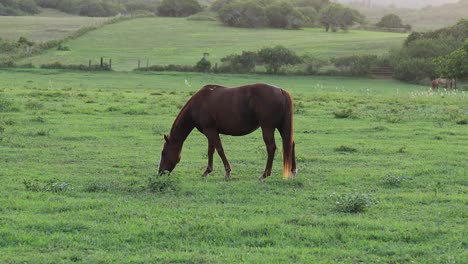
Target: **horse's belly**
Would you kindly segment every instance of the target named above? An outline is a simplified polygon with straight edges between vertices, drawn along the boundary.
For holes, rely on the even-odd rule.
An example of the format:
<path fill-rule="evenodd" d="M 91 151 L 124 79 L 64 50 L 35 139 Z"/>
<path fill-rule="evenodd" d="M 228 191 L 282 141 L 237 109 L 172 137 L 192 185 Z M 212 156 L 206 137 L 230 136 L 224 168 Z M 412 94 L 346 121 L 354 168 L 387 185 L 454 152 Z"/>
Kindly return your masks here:
<path fill-rule="evenodd" d="M 241 136 L 249 134 L 259 128 L 258 124 L 246 124 L 238 126 L 228 124 L 224 126 L 223 125 L 219 126 L 218 127 L 218 132 L 222 134 L 234 136 Z"/>

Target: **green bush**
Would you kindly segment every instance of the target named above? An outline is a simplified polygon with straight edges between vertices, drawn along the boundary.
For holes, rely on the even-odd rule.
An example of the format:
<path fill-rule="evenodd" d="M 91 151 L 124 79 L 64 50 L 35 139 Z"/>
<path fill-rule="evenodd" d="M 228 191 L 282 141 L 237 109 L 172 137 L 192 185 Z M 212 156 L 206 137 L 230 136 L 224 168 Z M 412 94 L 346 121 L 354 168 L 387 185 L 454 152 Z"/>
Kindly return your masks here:
<path fill-rule="evenodd" d="M 220 20 L 225 24 L 229 26 L 238 27 L 255 28 L 267 26 L 268 22 L 267 18 L 265 14 L 264 8 L 254 1 L 235 1 L 224 6 L 219 12 Z"/>
<path fill-rule="evenodd" d="M 274 73 L 274 74 L 278 73 L 281 67 L 285 65 L 294 65 L 300 63 L 302 60 L 294 51 L 290 50 L 283 46 L 279 45 L 272 48 L 263 48 L 257 52 L 260 63 L 264 64 L 266 68 L 268 73 Z"/>
<path fill-rule="evenodd" d="M 189 16 L 202 11 L 201 5 L 195 0 L 163 0 L 157 9 L 158 11 L 158 15 L 162 16 L 175 17 L 184 17 Z"/>
<path fill-rule="evenodd" d="M 229 55 L 221 59 L 222 64 L 218 70 L 219 72 L 242 73 L 246 73 L 253 72 L 255 68 L 257 60 L 257 52 L 243 51 L 240 55 L 236 54 Z"/>
<path fill-rule="evenodd" d="M 193 72 L 195 71 L 194 66 L 188 65 L 177 65 L 172 64 L 168 65 L 154 65 L 147 67 L 142 67 L 134 70 L 139 71 L 157 71 L 155 72 L 166 71 L 185 72 Z"/>
<path fill-rule="evenodd" d="M 39 67 L 45 69 L 64 69 L 68 70 L 89 71 L 111 71 L 111 68 L 109 64 L 105 63 L 101 66 L 102 65 L 93 65 L 73 64 L 62 64 L 59 62 L 54 62 L 56 63 L 47 64 L 43 64 Z"/>
<path fill-rule="evenodd" d="M 268 19 L 268 23 L 271 27 L 280 28 L 296 29 L 301 27 L 304 23 L 305 18 L 291 3 L 287 2 L 274 2 L 267 6 L 265 11 L 267 19 Z"/>

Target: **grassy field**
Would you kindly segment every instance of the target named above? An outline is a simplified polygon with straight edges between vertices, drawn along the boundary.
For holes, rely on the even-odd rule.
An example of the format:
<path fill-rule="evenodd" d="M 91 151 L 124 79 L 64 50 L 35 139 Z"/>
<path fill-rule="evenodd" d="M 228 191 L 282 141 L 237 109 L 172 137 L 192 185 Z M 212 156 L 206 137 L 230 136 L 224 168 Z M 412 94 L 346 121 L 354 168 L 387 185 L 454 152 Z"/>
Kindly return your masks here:
<path fill-rule="evenodd" d="M 101 56 L 112 59 L 114 69 L 128 71 L 136 68 L 138 60 L 141 60 L 141 65 L 146 67 L 146 63 L 163 65 L 170 64 L 185 64 L 194 65 L 202 56 L 204 52 L 210 53 L 210 60 L 217 63 L 224 56 L 246 50 L 254 51 L 266 46 L 283 45 L 301 54 L 311 54 L 321 58 L 336 57 L 357 54 L 384 54 L 391 48 L 400 47 L 407 34 L 358 31 L 327 33 L 322 29 L 283 30 L 275 29 L 246 29 L 225 27 L 217 22 L 207 21 L 190 21 L 183 18 L 167 18 L 157 17 L 150 18 L 136 19 L 106 26 L 95 31 L 90 32 L 80 38 L 64 43 L 72 50 L 66 51 L 50 50 L 39 56 L 27 59 L 22 62 L 31 62 L 37 65 L 59 61 L 66 64 L 87 64 L 89 59 L 98 60 Z"/>
<path fill-rule="evenodd" d="M 41 13 L 36 16 L 0 16 L 0 36 L 4 39 L 11 39 L 16 40 L 20 37 L 25 37 L 36 42 L 40 42 L 57 39 L 62 39 L 83 27 L 92 26 L 98 26 L 108 18 L 97 18 L 77 16 L 67 14 L 51 9 L 44 9 Z"/>
<path fill-rule="evenodd" d="M 169 73 L 158 74 L 69 72 L 33 70 L 1 71 L 0 76 L 0 211 L 0 263 L 9 263 L 359 263 L 463 263 L 467 258 L 467 174 L 468 136 L 466 129 L 468 99 L 464 92 L 430 94 L 428 88 L 391 81 L 319 77 L 248 75 L 216 75 Z M 261 184 L 257 179 L 263 171 L 266 155 L 259 130 L 246 137 L 222 137 L 226 153 L 232 165 L 234 181 L 224 182 L 221 160 L 215 156 L 215 173 L 204 181 L 200 176 L 206 165 L 206 138 L 195 130 L 189 137 L 182 152 L 182 160 L 169 179 L 155 177 L 163 133 L 168 132 L 177 112 L 191 94 L 208 82 L 233 86 L 252 82 L 266 82 L 281 86 L 291 92 L 295 99 L 295 133 L 299 174 L 296 180 L 282 180 L 280 146 L 275 160 L 273 176 Z M 367 202 L 378 202 L 362 213 L 339 212 L 336 206 L 337 196 L 356 193 Z M 155 179 L 170 187 L 174 189 L 159 193 L 154 187 Z M 340 203 L 356 202 L 352 197 Z"/>

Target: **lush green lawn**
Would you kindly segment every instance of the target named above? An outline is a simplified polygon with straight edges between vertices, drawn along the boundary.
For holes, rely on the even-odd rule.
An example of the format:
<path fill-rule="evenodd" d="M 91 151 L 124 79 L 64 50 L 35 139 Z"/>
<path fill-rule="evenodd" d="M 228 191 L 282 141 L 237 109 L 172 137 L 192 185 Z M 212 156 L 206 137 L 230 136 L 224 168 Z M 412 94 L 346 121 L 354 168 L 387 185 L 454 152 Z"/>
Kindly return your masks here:
<path fill-rule="evenodd" d="M 207 21 L 192 21 L 182 18 L 168 18 L 156 17 L 131 20 L 106 26 L 95 31 L 90 32 L 80 38 L 64 43 L 72 50 L 68 51 L 50 50 L 39 56 L 23 61 L 38 64 L 50 63 L 58 61 L 67 64 L 87 64 L 89 59 L 97 60 L 102 56 L 113 61 L 113 65 L 116 70 L 131 70 L 136 68 L 139 60 L 142 66 L 157 64 L 161 65 L 172 64 L 185 64 L 194 65 L 202 56 L 206 52 L 210 53 L 210 60 L 217 63 L 223 56 L 248 50 L 253 51 L 266 46 L 283 45 L 294 50 L 300 54 L 311 54 L 321 58 L 336 57 L 357 54 L 384 54 L 391 48 L 400 46 L 407 34 L 358 31 L 327 33 L 322 29 L 283 30 L 275 29 L 246 29 L 225 27 L 217 22 Z"/>
<path fill-rule="evenodd" d="M 57 39 L 62 39 L 83 27 L 92 26 L 98 26 L 108 18 L 98 18 L 75 16 L 67 14 L 51 9 L 45 9 L 43 12 L 36 16 L 0 16 L 0 37 L 3 39 L 11 39 L 16 40 L 20 37 L 25 37 L 36 42 L 40 42 Z"/>
<path fill-rule="evenodd" d="M 317 77 L 284 77 L 261 75 L 214 75 L 170 73 L 159 74 L 63 72 L 59 71 L 20 70 L 0 72 L 0 263 L 239 263 L 378 263 L 463 263 L 467 258 L 467 178 L 468 132 L 460 120 L 468 120 L 468 99 L 463 92 L 429 94 L 428 88 L 389 81 Z M 221 160 L 215 157 L 215 173 L 205 180 L 200 177 L 206 164 L 206 138 L 195 130 L 185 144 L 181 162 L 171 176 L 177 189 L 166 193 L 149 192 L 148 178 L 154 179 L 162 143 L 162 133 L 167 133 L 179 109 L 194 91 L 208 83 L 238 85 L 252 82 L 267 82 L 283 87 L 292 93 L 296 102 L 295 131 L 299 174 L 296 180 L 283 180 L 281 176 L 281 148 L 279 143 L 273 176 L 263 183 L 257 181 L 265 165 L 265 150 L 259 131 L 244 137 L 222 137 L 226 153 L 232 165 L 234 181 L 224 182 Z M 334 194 L 355 193 L 369 194 L 378 204 L 359 214 L 336 212 Z M 336 119 L 333 113 L 351 109 L 351 118 Z M 391 184 L 389 175 L 402 181 Z"/>

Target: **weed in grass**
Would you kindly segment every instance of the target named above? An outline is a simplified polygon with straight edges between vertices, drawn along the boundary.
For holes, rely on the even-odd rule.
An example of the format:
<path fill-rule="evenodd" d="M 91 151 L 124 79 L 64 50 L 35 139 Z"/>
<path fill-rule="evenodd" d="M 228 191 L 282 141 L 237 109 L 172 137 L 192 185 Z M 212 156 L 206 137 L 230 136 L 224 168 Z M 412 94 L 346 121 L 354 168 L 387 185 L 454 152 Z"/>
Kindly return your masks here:
<path fill-rule="evenodd" d="M 395 175 L 389 174 L 387 175 L 386 175 L 382 181 L 382 184 L 389 187 L 397 187 L 401 186 L 401 184 L 406 178 L 407 177 Z"/>
<path fill-rule="evenodd" d="M 406 148 L 404 145 L 403 147 L 399 148 L 398 153 L 406 153 Z"/>
<path fill-rule="evenodd" d="M 120 108 L 115 106 L 111 106 L 107 108 L 106 111 L 111 112 L 115 112 L 120 111 Z"/>
<path fill-rule="evenodd" d="M 47 130 L 42 129 L 36 132 L 29 133 L 30 136 L 35 136 L 42 137 L 49 136 L 50 132 L 51 131 Z"/>
<path fill-rule="evenodd" d="M 362 193 L 348 193 L 341 195 L 334 193 L 331 196 L 331 198 L 335 199 L 335 204 L 336 208 L 335 208 L 337 212 L 350 213 L 361 213 L 365 211 L 372 206 L 377 204 L 378 202 L 369 195 Z"/>
<path fill-rule="evenodd" d="M 160 176 L 156 175 L 157 176 L 150 176 L 148 179 L 148 190 L 154 193 L 161 193 L 178 192 L 180 189 L 180 184 L 179 180 L 175 177 L 174 176 L 164 175 Z"/>
<path fill-rule="evenodd" d="M 359 151 L 356 148 L 348 146 L 342 145 L 334 149 L 337 152 L 354 153 Z"/>
<path fill-rule="evenodd" d="M 300 115 L 305 113 L 306 106 L 305 106 L 303 102 L 299 101 L 300 102 L 295 102 L 294 105 L 294 113 Z"/>
<path fill-rule="evenodd" d="M 28 180 L 24 179 L 23 182 L 23 186 L 24 184 L 26 190 L 28 191 L 37 192 L 61 192 L 73 190 L 70 183 L 57 181 L 56 179 L 52 179 L 42 184 L 36 179 L 32 180 Z"/>
<path fill-rule="evenodd" d="M 16 106 L 14 102 L 8 99 L 3 96 L 0 95 L 0 112 L 18 112 L 20 111 L 18 107 Z"/>
<path fill-rule="evenodd" d="M 132 109 L 125 111 L 124 114 L 129 115 L 148 115 L 148 112 L 146 110 L 142 109 Z"/>
<path fill-rule="evenodd" d="M 25 105 L 26 109 L 33 110 L 39 110 L 44 108 L 44 104 L 41 102 L 34 100 L 29 100 Z"/>
<path fill-rule="evenodd" d="M 394 123 L 392 124 L 399 123 L 403 120 L 402 119 L 400 116 L 393 115 L 389 115 L 386 117 L 386 121 L 389 123 Z"/>
<path fill-rule="evenodd" d="M 39 116 L 32 118 L 31 121 L 34 122 L 43 123 L 45 122 L 45 118 L 41 116 Z"/>
<path fill-rule="evenodd" d="M 354 111 L 352 109 L 348 108 L 348 109 L 335 110 L 333 113 L 335 117 L 336 118 L 340 119 L 349 118 L 355 117 Z"/>

